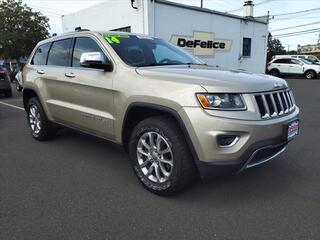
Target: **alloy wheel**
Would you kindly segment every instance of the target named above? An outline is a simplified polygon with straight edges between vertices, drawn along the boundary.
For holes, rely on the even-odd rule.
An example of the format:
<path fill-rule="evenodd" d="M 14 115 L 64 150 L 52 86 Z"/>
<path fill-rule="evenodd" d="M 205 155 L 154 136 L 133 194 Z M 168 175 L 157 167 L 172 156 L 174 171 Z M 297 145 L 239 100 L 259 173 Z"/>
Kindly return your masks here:
<path fill-rule="evenodd" d="M 158 183 L 162 183 L 166 182 L 169 178 L 172 172 L 174 162 L 173 161 L 173 155 L 171 147 L 166 139 L 158 133 L 149 131 L 143 134 L 140 138 L 137 145 L 137 157 L 139 166 L 142 172 L 150 181 Z"/>
<path fill-rule="evenodd" d="M 34 134 L 39 134 L 39 133 L 41 130 L 41 120 L 40 113 L 37 106 L 35 105 L 31 105 L 29 108 L 29 124 L 31 129 Z"/>

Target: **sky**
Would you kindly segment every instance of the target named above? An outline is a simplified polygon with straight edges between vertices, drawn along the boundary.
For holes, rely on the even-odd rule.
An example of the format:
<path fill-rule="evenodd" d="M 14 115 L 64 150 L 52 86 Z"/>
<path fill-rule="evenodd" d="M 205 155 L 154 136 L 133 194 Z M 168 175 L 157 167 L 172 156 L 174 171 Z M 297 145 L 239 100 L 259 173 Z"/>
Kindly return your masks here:
<path fill-rule="evenodd" d="M 274 18 L 270 20 L 269 29 L 274 36 L 280 35 L 278 37 L 287 50 L 295 50 L 298 44 L 302 45 L 311 44 L 315 44 L 320 36 L 320 0 L 254 0 L 254 17 L 266 15 L 269 11 L 270 16 L 274 16 Z M 51 33 L 62 33 L 61 15 L 66 15 L 71 13 L 91 6 L 103 2 L 103 0 L 22 0 L 36 11 L 39 11 L 50 18 Z M 242 15 L 243 11 L 242 7 L 245 0 L 203 0 L 204 7 L 207 8 L 223 12 L 228 12 L 233 14 Z M 196 6 L 200 6 L 200 0 L 172 0 L 170 1 Z M 287 33 L 310 30 L 315 29 L 312 33 L 292 36 L 282 35 Z M 279 16 L 277 15 L 281 14 L 307 10 L 318 8 L 318 9 L 312 11 Z M 127 1 L 130 5 L 130 0 L 113 0 L 116 1 Z"/>

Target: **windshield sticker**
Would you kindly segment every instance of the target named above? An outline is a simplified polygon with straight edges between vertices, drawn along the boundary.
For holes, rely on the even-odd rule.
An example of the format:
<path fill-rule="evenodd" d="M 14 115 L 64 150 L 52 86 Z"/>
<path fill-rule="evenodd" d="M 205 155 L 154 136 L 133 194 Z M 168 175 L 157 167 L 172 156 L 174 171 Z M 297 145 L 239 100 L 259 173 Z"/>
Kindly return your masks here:
<path fill-rule="evenodd" d="M 121 43 L 121 39 L 123 38 L 127 38 L 131 37 L 129 35 L 117 34 L 102 34 L 102 35 L 109 44 L 119 44 Z"/>
<path fill-rule="evenodd" d="M 155 40 L 153 39 L 155 38 L 144 35 L 136 35 L 137 38 L 142 39 L 146 39 Z"/>

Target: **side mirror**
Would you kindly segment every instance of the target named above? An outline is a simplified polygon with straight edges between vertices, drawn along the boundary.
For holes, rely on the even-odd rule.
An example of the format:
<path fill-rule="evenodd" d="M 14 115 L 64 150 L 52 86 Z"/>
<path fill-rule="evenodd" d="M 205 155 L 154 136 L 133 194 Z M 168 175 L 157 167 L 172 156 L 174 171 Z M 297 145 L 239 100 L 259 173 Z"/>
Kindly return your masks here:
<path fill-rule="evenodd" d="M 113 70 L 113 66 L 111 62 L 108 61 L 103 53 L 99 52 L 85 52 L 81 54 L 80 61 L 80 65 L 83 67 L 92 68 L 103 69 L 103 70 L 111 72 Z"/>

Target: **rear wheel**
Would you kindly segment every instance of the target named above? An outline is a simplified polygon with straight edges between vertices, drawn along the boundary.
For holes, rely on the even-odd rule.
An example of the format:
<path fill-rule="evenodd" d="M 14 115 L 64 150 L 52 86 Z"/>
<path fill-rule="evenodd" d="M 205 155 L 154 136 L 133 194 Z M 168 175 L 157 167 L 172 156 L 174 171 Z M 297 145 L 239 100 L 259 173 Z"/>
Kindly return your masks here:
<path fill-rule="evenodd" d="M 180 130 L 179 126 L 170 118 L 161 116 L 146 119 L 139 123 L 134 129 L 131 135 L 129 149 L 131 161 L 135 172 L 138 178 L 148 190 L 160 195 L 170 195 L 178 192 L 186 188 L 192 181 L 195 174 L 195 169 L 192 158 L 183 135 Z"/>
<path fill-rule="evenodd" d="M 305 74 L 305 78 L 308 79 L 312 79 L 316 78 L 316 72 L 312 70 L 308 70 Z"/>
<path fill-rule="evenodd" d="M 270 70 L 269 74 L 273 76 L 277 76 L 276 77 L 280 75 L 280 71 L 276 69 L 271 69 L 273 70 Z"/>
<path fill-rule="evenodd" d="M 40 141 L 43 141 L 48 140 L 54 137 L 57 131 L 55 127 L 49 122 L 41 105 L 38 99 L 36 98 L 30 98 L 27 105 L 27 117 L 32 136 L 36 139 Z"/>

